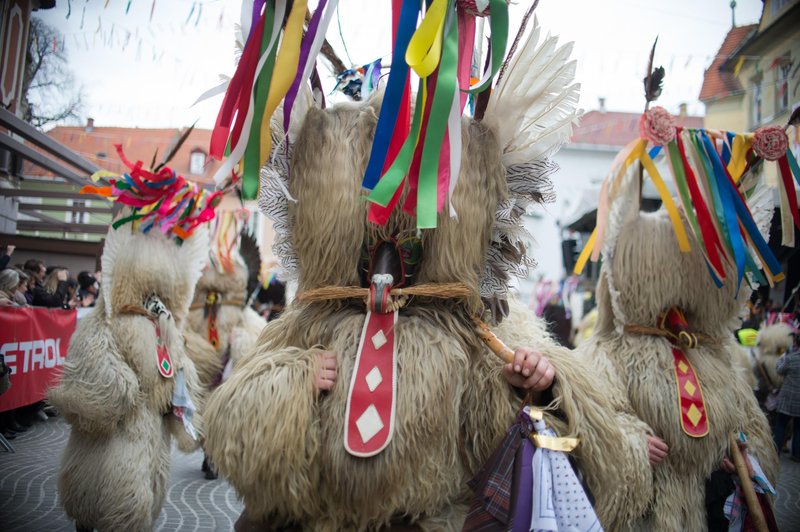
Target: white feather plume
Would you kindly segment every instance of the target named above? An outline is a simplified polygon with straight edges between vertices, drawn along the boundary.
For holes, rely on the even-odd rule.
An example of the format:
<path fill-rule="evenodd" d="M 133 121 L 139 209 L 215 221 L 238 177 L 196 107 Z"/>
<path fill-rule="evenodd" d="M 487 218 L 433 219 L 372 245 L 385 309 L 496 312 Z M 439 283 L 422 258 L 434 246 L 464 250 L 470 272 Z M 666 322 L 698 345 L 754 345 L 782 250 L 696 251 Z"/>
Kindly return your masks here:
<path fill-rule="evenodd" d="M 504 151 L 503 161 L 506 166 L 550 156 L 571 136 L 572 126 L 581 114 L 577 108 L 580 85 L 574 82 L 576 64 L 574 60 L 569 60 L 573 47 L 572 42 L 558 47 L 558 38 L 548 35 L 540 43 L 541 29 L 535 16 L 534 25 L 518 52 L 511 60 L 503 77 L 493 91 L 488 104 L 484 120 L 495 132 Z"/>

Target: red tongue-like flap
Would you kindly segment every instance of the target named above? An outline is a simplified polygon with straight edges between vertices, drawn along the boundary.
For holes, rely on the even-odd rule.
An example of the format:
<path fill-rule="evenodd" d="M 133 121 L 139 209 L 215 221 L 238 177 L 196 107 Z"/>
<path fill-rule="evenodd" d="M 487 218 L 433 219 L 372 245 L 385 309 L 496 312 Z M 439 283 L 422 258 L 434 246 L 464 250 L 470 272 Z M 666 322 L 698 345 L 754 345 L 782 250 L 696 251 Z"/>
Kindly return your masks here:
<path fill-rule="evenodd" d="M 359 344 L 355 365 L 351 378 L 346 411 L 344 442 L 347 452 L 356 457 L 369 457 L 377 454 L 387 447 L 393 434 L 396 406 L 396 344 L 394 330 L 398 315 L 397 311 L 387 314 L 369 311 L 366 317 Z"/>

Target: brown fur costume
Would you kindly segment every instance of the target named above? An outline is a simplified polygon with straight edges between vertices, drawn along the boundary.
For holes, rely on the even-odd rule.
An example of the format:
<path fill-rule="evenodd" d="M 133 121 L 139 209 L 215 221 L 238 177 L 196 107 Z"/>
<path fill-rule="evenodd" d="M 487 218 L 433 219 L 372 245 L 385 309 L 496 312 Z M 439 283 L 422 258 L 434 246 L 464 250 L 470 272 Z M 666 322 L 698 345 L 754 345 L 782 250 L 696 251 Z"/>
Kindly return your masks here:
<path fill-rule="evenodd" d="M 778 390 L 781 386 L 783 381 L 783 376 L 779 375 L 776 370 L 776 364 L 781 355 L 789 350 L 792 345 L 792 329 L 787 323 L 776 323 L 760 330 L 757 337 L 758 357 L 758 363 L 761 364 L 770 381 L 771 387 Z"/>
<path fill-rule="evenodd" d="M 207 234 L 199 230 L 180 247 L 156 231 L 146 235 L 134 231 L 127 225 L 117 230 L 109 229 L 102 260 L 104 281 L 101 297 L 92 313 L 81 320 L 71 340 L 62 380 L 50 393 L 50 400 L 62 413 L 71 426 L 69 441 L 63 455 L 58 484 L 60 498 L 67 514 L 80 527 L 105 531 L 152 529 L 164 499 L 169 468 L 172 436 L 183 451 L 193 450 L 197 445 L 171 411 L 175 379 L 162 377 L 157 370 L 155 329 L 150 318 L 130 312 L 126 307 L 141 308 L 146 297 L 155 294 L 172 314 L 172 319 L 160 319 L 162 334 L 176 373 L 182 368 L 189 393 L 199 408 L 198 383 L 193 364 L 185 355 L 180 331 L 207 248 Z M 195 416 L 194 425 L 200 429 L 200 418 Z"/>
<path fill-rule="evenodd" d="M 749 451 L 756 456 L 773 482 L 777 471 L 777 459 L 767 423 L 749 386 L 733 366 L 732 356 L 739 348 L 732 335 L 739 311 L 750 292 L 744 282 L 736 298 L 735 274 L 730 273 L 724 287 L 717 289 L 708 273 L 701 250 L 694 240 L 690 253 L 681 253 L 666 211 L 640 213 L 638 209 L 636 176 L 629 172 L 623 193 L 613 203 L 604 250 L 604 261 L 597 290 L 599 316 L 593 337 L 579 348 L 581 352 L 592 357 L 609 382 L 618 385 L 613 395 L 622 399 L 622 409 L 634 411 L 669 448 L 668 456 L 653 468 L 654 484 L 650 513 L 634 527 L 662 531 L 706 531 L 705 482 L 728 452 L 728 437 L 735 431 L 745 431 L 749 442 Z M 685 351 L 700 381 L 709 422 L 709 434 L 701 438 L 690 437 L 682 432 L 673 363 L 672 345 L 663 337 L 625 332 L 625 325 L 656 326 L 658 315 L 672 307 L 683 308 L 691 330 L 715 339 Z"/>
<path fill-rule="evenodd" d="M 236 264 L 233 273 L 222 273 L 208 262 L 196 287 L 192 304 L 188 317 L 188 329 L 186 333 L 186 350 L 196 365 L 200 381 L 206 388 L 210 388 L 223 370 L 223 359 L 227 351 L 233 365 L 247 352 L 255 347 L 258 336 L 266 323 L 254 310 L 245 305 L 247 298 L 248 269 L 242 264 Z M 204 314 L 204 306 L 209 292 L 216 292 L 223 301 L 242 302 L 238 304 L 221 304 L 218 309 L 216 324 L 219 337 L 219 344 L 215 349 L 208 340 L 208 319 Z"/>
<path fill-rule="evenodd" d="M 395 330 L 398 360 L 397 407 L 394 437 L 383 452 L 366 460 L 348 455 L 342 443 L 348 387 L 365 315 L 363 302 L 293 302 L 279 319 L 269 323 L 262 333 L 255 351 L 241 360 L 231 377 L 212 395 L 206 410 L 208 429 L 206 449 L 220 471 L 243 497 L 249 518 L 271 528 L 294 522 L 309 530 L 362 530 L 382 528 L 399 518 L 428 530 L 459 530 L 463 523 L 469 494 L 465 481 L 482 465 L 513 420 L 520 401 L 500 373 L 502 364 L 476 338 L 468 317 L 479 308 L 478 283 L 485 262 L 496 206 L 508 194 L 499 149 L 492 132 L 480 123 L 464 121 L 461 176 L 453 198 L 459 221 L 442 214 L 438 228 L 422 232 L 424 254 L 417 282 L 464 282 L 476 295 L 465 301 L 414 298 L 401 310 Z M 289 191 L 298 202 L 290 204 L 294 248 L 298 262 L 299 292 L 320 287 L 359 285 L 358 266 L 362 243 L 369 232 L 386 237 L 397 231 L 415 231 L 415 220 L 397 208 L 384 228 L 366 222 L 367 203 L 363 201 L 360 180 L 366 165 L 377 116 L 375 102 L 360 105 L 344 104 L 325 111 L 310 109 L 294 147 Z M 583 441 L 576 455 L 595 493 L 600 519 L 612 525 L 643 512 L 651 486 L 643 438 L 629 438 L 631 431 L 616 424 L 609 394 L 584 366 L 581 360 L 554 344 L 535 317 L 515 306 L 499 332 L 510 346 L 530 345 L 550 357 L 557 370 L 554 396 L 567 422 L 550 421 L 565 435 L 578 435 Z M 317 398 L 314 385 L 321 350 L 337 352 L 338 376 L 332 391 Z"/>

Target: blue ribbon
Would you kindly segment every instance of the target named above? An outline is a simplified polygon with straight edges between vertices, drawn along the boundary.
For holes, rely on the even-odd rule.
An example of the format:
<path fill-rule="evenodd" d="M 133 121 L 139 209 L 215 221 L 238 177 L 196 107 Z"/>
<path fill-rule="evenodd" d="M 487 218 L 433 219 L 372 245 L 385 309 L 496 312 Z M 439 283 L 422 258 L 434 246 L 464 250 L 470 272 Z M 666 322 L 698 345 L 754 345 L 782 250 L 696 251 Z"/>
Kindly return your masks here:
<path fill-rule="evenodd" d="M 725 166 L 729 164 L 732 155 L 731 148 L 735 137 L 735 133 L 729 131 L 724 133 L 727 141 L 728 142 L 723 143 L 722 159 Z"/>
<path fill-rule="evenodd" d="M 791 170 L 798 185 L 800 185 L 800 167 L 793 154 L 791 151 L 787 149 L 786 156 Z"/>
<path fill-rule="evenodd" d="M 420 6 L 418 0 L 403 0 L 399 19 L 396 39 L 394 44 L 391 68 L 375 132 L 369 160 L 362 183 L 362 187 L 372 190 L 380 179 L 390 143 L 394 131 L 409 70 L 405 60 L 406 49 L 415 30 Z"/>
<path fill-rule="evenodd" d="M 721 160 L 706 132 L 701 130 L 699 134 L 713 169 L 713 177 L 716 181 L 723 211 L 723 215 L 728 229 L 728 235 L 734 255 L 737 272 L 737 295 L 745 271 L 746 249 L 738 224 L 737 215 L 738 210 L 734 198 L 738 198 L 737 192 L 731 188 Z"/>

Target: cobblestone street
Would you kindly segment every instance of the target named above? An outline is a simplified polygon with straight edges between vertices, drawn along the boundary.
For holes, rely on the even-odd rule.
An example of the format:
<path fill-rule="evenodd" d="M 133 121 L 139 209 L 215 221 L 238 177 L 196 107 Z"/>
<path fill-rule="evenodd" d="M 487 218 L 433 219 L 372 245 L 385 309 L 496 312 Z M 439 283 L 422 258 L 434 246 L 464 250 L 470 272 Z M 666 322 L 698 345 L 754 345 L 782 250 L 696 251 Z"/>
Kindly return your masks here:
<path fill-rule="evenodd" d="M 73 531 L 74 527 L 59 506 L 56 491 L 56 478 L 59 458 L 67 440 L 69 426 L 59 417 L 39 423 L 12 441 L 16 453 L 0 452 L 0 530 L 6 532 Z M 165 504 L 156 525 L 157 531 L 230 531 L 242 508 L 233 489 L 223 480 L 206 481 L 200 469 L 202 454 L 197 452 L 188 456 L 173 450 L 171 476 Z M 800 463 L 791 462 L 785 453 L 781 458 L 781 474 L 778 484 L 778 495 L 776 503 L 776 514 L 780 530 L 784 532 L 800 532 Z"/>

